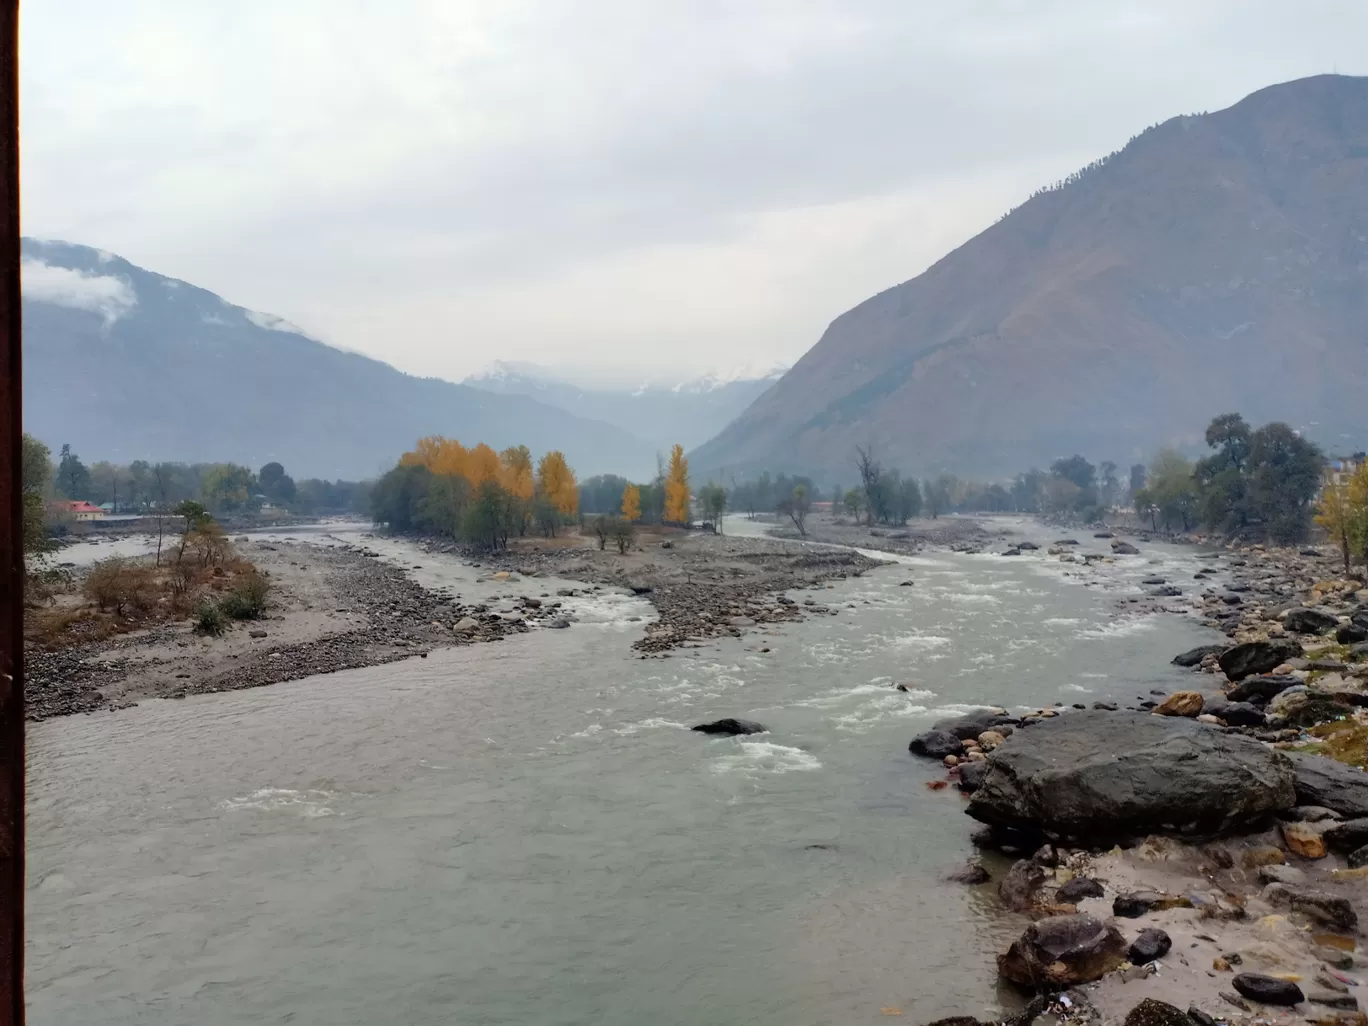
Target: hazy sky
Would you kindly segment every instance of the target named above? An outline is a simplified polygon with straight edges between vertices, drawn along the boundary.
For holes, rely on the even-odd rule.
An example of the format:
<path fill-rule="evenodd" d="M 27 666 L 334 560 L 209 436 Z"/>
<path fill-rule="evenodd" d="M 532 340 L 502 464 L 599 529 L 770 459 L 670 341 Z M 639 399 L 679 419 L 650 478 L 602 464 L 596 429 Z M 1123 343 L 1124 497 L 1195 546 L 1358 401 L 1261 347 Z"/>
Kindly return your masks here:
<path fill-rule="evenodd" d="M 935 0 L 533 0 L 323 0 L 45 0 L 24 5 L 21 53 L 25 232 L 94 245 L 297 323 L 323 339 L 383 358 L 409 371 L 458 378 L 502 357 L 633 378 L 795 361 L 843 309 L 916 274 L 1040 186 L 1117 147 L 1151 122 L 1228 105 L 1261 86 L 1321 72 L 1368 73 L 1368 4 L 1360 0 Z"/>

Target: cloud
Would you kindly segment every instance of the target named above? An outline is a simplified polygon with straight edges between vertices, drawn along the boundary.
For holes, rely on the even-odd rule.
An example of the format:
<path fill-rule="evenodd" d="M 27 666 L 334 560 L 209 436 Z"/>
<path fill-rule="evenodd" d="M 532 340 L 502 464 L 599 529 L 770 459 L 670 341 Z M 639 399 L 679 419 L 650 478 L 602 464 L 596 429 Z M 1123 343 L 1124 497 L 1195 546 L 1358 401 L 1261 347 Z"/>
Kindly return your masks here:
<path fill-rule="evenodd" d="M 1114 149 L 1147 125 L 1176 115 L 1224 107 L 1266 84 L 1326 71 L 1368 73 L 1368 6 L 1360 0 L 1320 0 L 1314 18 L 1286 0 L 1122 0 L 1098 5 L 1066 0 L 700 0 L 682 5 L 619 0 L 304 0 L 222 6 L 166 1 L 51 0 L 31 7 L 22 25 L 24 219 L 27 231 L 105 247 L 158 272 L 187 280 L 414 372 L 458 378 L 498 358 L 581 365 L 642 378 L 663 371 L 706 371 L 744 360 L 793 362 L 846 307 L 913 275 L 1041 186 Z"/>
<path fill-rule="evenodd" d="M 91 274 L 75 269 L 52 265 L 33 257 L 25 257 L 21 263 L 23 297 L 27 300 L 43 302 L 94 312 L 103 316 L 107 327 L 129 312 L 137 303 L 136 293 L 128 281 L 114 276 Z"/>

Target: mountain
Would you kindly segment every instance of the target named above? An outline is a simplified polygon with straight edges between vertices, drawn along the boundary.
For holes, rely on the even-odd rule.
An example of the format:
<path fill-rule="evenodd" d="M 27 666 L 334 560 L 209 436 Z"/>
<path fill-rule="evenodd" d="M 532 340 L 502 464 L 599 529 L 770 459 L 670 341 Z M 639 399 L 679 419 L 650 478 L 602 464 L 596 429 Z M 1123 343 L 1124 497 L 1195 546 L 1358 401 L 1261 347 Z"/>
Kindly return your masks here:
<path fill-rule="evenodd" d="M 787 470 L 849 479 L 855 446 L 872 444 L 883 463 L 915 473 L 1007 474 L 1077 451 L 1097 459 L 1146 460 L 1160 444 L 1197 445 L 1211 416 L 1238 409 L 1251 421 L 1284 420 L 1334 449 L 1363 448 L 1368 427 L 1368 78 L 1321 76 L 1267 88 L 1220 112 L 1173 118 L 1136 136 L 1125 148 L 1035 196 L 920 275 L 844 312 L 793 368 L 726 429 L 691 456 L 698 471 Z"/>
<path fill-rule="evenodd" d="M 409 376 L 380 361 L 325 345 L 279 318 L 238 307 L 201 288 L 145 270 L 111 254 L 80 245 L 24 239 L 22 246 L 24 285 L 24 427 L 54 447 L 68 442 L 86 460 L 234 461 L 255 467 L 277 459 L 296 477 L 366 478 L 387 468 L 422 435 L 440 434 L 499 447 L 526 443 L 535 453 L 560 448 L 581 476 L 610 471 L 642 477 L 654 471 L 654 448 L 616 427 L 518 395 L 500 395 L 441 380 Z"/>
<path fill-rule="evenodd" d="M 782 368 L 748 369 L 673 383 L 654 381 L 627 388 L 577 385 L 544 368 L 532 364 L 498 361 L 483 373 L 464 379 L 467 385 L 499 394 L 528 396 L 577 415 L 590 416 L 634 433 L 659 452 L 666 453 L 672 444 L 679 443 L 689 449 L 707 440 L 728 424 L 780 377 Z"/>

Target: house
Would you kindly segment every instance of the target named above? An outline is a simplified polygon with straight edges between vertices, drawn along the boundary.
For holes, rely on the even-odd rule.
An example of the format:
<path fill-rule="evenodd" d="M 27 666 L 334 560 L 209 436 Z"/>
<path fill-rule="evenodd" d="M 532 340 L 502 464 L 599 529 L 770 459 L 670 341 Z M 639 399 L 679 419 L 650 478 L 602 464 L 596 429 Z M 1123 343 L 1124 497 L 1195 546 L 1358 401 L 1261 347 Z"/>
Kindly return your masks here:
<path fill-rule="evenodd" d="M 76 501 L 63 501 L 55 504 L 56 509 L 61 513 L 69 515 L 78 522 L 83 522 L 103 519 L 107 514 L 105 510 L 84 500 Z"/>
<path fill-rule="evenodd" d="M 1342 487 L 1348 484 L 1349 480 L 1368 459 L 1368 455 L 1361 451 L 1350 456 L 1344 457 L 1330 457 L 1327 461 L 1326 475 L 1329 483 L 1337 487 Z"/>

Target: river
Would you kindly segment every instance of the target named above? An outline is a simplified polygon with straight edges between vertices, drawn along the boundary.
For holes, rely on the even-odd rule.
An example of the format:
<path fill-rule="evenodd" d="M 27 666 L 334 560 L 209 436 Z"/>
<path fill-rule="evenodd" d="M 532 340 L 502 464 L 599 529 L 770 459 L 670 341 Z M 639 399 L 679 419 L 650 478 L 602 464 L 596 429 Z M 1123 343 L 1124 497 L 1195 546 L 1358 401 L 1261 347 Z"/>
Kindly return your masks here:
<path fill-rule="evenodd" d="M 913 1021 L 988 1012 L 1000 1002 L 991 953 L 1021 928 L 985 891 L 941 881 L 971 853 L 961 796 L 924 786 L 944 772 L 907 754 L 906 741 L 936 718 L 987 701 L 1022 707 L 1136 696 L 1186 679 L 1167 659 L 1213 636 L 1188 617 L 1120 615 L 1116 602 L 1156 571 L 1182 584 L 1201 566 L 1190 550 L 1152 545 L 1081 580 L 1052 558 L 931 553 L 836 584 L 819 595 L 841 613 L 645 661 L 629 649 L 651 607 L 625 594 L 577 601 L 574 629 L 431 653 L 430 657 L 246 691 L 145 703 L 134 709 L 43 722 L 29 728 L 28 992 L 31 1024 L 502 1024 L 586 1026 L 813 1026 L 874 1021 L 899 1008 Z M 396 541 L 374 543 L 427 584 L 468 585 L 470 569 Z M 727 714 L 760 719 L 769 734 L 709 740 L 686 726 Z"/>

